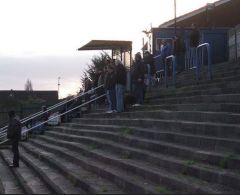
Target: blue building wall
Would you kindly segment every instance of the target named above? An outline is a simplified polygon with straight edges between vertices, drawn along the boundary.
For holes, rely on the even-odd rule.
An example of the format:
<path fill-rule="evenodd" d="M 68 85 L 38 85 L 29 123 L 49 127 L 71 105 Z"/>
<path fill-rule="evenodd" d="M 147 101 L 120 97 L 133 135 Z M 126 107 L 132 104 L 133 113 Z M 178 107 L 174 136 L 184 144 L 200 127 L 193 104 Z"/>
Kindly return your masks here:
<path fill-rule="evenodd" d="M 201 28 L 200 31 L 201 39 L 201 43 L 205 43 L 206 42 L 210 44 L 211 48 L 211 53 L 212 63 L 215 64 L 223 62 L 228 61 L 228 32 L 229 28 L 223 28 L 211 29 Z M 153 40 L 152 44 L 153 48 L 152 49 L 154 56 L 158 55 L 160 51 L 157 51 L 157 41 L 161 40 L 162 39 L 173 39 L 171 38 L 175 35 L 175 31 L 174 28 L 154 28 L 152 29 L 153 35 Z M 177 35 L 181 35 L 184 39 L 186 46 L 187 50 L 189 47 L 189 35 L 192 30 L 192 29 L 187 28 L 183 29 L 184 28 L 180 29 L 177 29 Z M 158 63 L 157 61 L 156 59 L 156 63 Z"/>

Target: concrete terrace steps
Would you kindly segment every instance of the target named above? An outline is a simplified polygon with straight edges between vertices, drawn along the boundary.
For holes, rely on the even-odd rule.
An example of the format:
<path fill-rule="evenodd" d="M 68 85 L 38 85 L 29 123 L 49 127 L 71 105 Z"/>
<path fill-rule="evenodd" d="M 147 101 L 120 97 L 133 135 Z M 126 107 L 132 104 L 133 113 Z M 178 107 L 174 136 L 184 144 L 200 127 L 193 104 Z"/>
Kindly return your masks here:
<path fill-rule="evenodd" d="M 187 169 L 192 170 L 190 169 L 196 170 L 191 173 L 187 171 L 186 175 L 198 176 L 196 172 L 207 171 L 209 177 L 205 177 L 203 173 L 201 179 L 209 181 L 212 181 L 210 176 L 218 174 L 216 170 L 216 172 L 205 169 L 206 170 L 190 167 L 186 168 L 186 163 L 182 160 L 177 160 L 173 158 L 166 156 L 152 153 L 152 152 L 141 150 L 134 147 L 127 146 L 116 142 L 100 139 L 95 138 L 91 138 L 87 141 L 81 140 L 80 144 L 71 144 L 74 142 L 79 143 L 77 140 L 66 143 L 67 138 L 54 137 L 50 136 L 53 138 L 41 138 L 47 142 L 54 142 L 54 144 L 63 145 L 61 146 L 69 147 L 69 149 L 79 151 L 83 150 L 84 153 L 91 153 L 91 155 L 97 155 L 98 159 L 100 154 L 105 156 L 108 155 L 108 158 L 113 159 L 111 158 L 122 159 L 121 161 L 128 163 L 132 162 L 132 165 L 128 166 L 140 165 L 149 169 L 155 167 L 155 172 L 164 173 L 164 175 L 169 175 L 169 173 L 178 174 L 171 179 L 174 180 L 173 178 L 182 178 L 182 180 L 185 180 L 180 173 L 182 173 Z M 236 187 L 239 181 L 240 175 L 231 175 L 225 174 L 221 171 L 225 178 L 231 178 L 232 183 L 229 185 L 233 184 L 232 186 Z M 89 151 L 89 146 L 83 146 L 85 145 L 89 145 L 93 144 L 94 142 L 96 149 Z M 150 178 L 148 171 L 150 170 L 146 170 L 142 173 L 141 171 L 137 174 L 144 174 L 145 176 L 149 175 Z M 127 152 L 131 157 L 123 157 Z M 167 173 L 161 168 L 167 168 Z M 129 172 L 134 168 L 124 168 L 126 169 L 130 169 Z M 192 181 L 194 181 L 194 178 L 188 178 Z M 228 181 L 226 179 L 225 183 Z M 113 163 L 117 164 L 116 162 Z M 164 165 L 161 164 L 164 163 Z"/>
<path fill-rule="evenodd" d="M 159 110 L 149 111 L 146 110 L 142 111 L 125 112 L 121 113 L 114 113 L 110 114 L 106 113 L 103 113 L 89 114 L 82 117 L 87 118 L 130 118 L 132 119 L 137 118 L 141 118 L 144 120 L 145 118 L 152 119 L 161 119 L 182 120 L 186 121 L 207 122 L 217 122 L 229 124 L 240 124 L 240 114 L 236 113 L 223 112 L 197 111 L 179 111 L 163 110 Z"/>
<path fill-rule="evenodd" d="M 162 129 L 170 131 L 186 132 L 194 134 L 198 134 L 221 137 L 224 138 L 234 138 L 238 139 L 240 134 L 240 127 L 237 123 L 237 125 L 233 124 L 218 123 L 208 122 L 202 122 L 178 120 L 164 119 L 151 119 L 147 118 L 143 120 L 142 118 L 136 118 L 132 119 L 128 118 L 111 118 L 107 119 L 101 118 L 97 119 L 89 118 L 83 118 L 81 119 L 74 119 L 73 122 L 81 124 L 93 124 L 97 126 L 100 125 L 118 125 L 124 127 L 134 126 L 135 127 L 148 128 L 153 130 L 157 130 Z M 212 130 L 207 130 L 210 129 Z"/>
<path fill-rule="evenodd" d="M 105 188 L 107 186 L 107 192 L 111 194 L 111 189 L 110 187 L 115 185 L 115 189 L 118 189 L 115 193 L 117 194 L 125 192 L 130 193 L 158 193 L 154 186 L 148 181 L 142 178 L 135 175 L 134 176 L 129 174 L 124 170 L 119 170 L 118 167 L 114 167 L 110 164 L 106 164 L 106 161 L 104 162 L 99 161 L 99 159 L 94 159 L 90 156 L 86 156 L 78 151 L 73 150 L 78 143 L 67 142 L 61 142 L 61 145 L 56 145 L 56 143 L 45 141 L 42 138 L 51 139 L 46 137 L 42 136 L 40 140 L 31 140 L 31 147 L 37 148 L 41 148 L 44 152 L 46 150 L 51 152 L 55 154 L 55 159 L 63 158 L 83 168 L 88 171 L 93 173 L 100 178 L 105 178 L 105 183 L 107 179 L 109 184 L 109 185 L 104 185 Z M 74 147 L 70 149 L 66 147 L 67 143 L 71 144 Z M 35 148 L 35 155 L 39 155 Z M 117 186 L 118 186 L 123 190 L 119 190 Z M 29 152 L 32 149 L 28 148 Z M 91 183 L 96 185 L 96 182 Z M 54 159 L 49 159 L 52 160 Z"/>
<path fill-rule="evenodd" d="M 175 131 L 157 130 L 150 130 L 145 128 L 127 127 L 116 126 L 108 125 L 99 125 L 97 129 L 96 129 L 95 125 L 85 125 L 71 124 L 71 127 L 67 126 L 56 128 L 55 131 L 59 131 L 63 133 L 69 132 L 73 135 L 88 136 L 98 136 L 104 138 L 111 135 L 126 136 L 124 135 L 134 136 L 134 137 L 166 142 L 180 144 L 187 146 L 199 148 L 207 150 L 216 151 L 221 151 L 238 153 L 240 157 L 240 143 L 239 139 L 233 138 L 223 138 L 216 136 L 210 136 L 199 134 L 195 134 L 184 132 Z M 78 130 L 82 128 L 80 132 Z M 103 134 L 107 134 L 106 136 Z"/>
<path fill-rule="evenodd" d="M 186 95 L 192 95 L 197 94 L 195 95 L 206 94 L 221 94 L 234 93 L 238 93 L 240 92 L 239 88 L 240 86 L 240 82 L 238 81 L 233 81 L 229 82 L 224 82 L 215 84 L 209 83 L 211 84 L 199 85 L 194 85 L 184 86 L 180 88 L 157 88 L 147 92 L 147 96 L 146 97 L 147 99 L 151 98 L 162 97 L 181 96 Z"/>
<path fill-rule="evenodd" d="M 212 71 L 213 73 L 226 72 L 235 71 L 239 69 L 240 67 L 240 61 L 236 61 L 238 62 L 226 62 L 219 64 L 213 64 L 212 67 Z M 196 75 L 192 73 L 195 73 L 195 69 L 190 69 L 188 70 L 187 70 L 179 74 L 180 78 L 182 78 L 181 76 L 187 76 L 194 75 L 194 76 Z M 207 75 L 208 71 L 208 67 L 206 66 L 201 66 L 200 69 L 200 73 L 204 75 Z"/>
<path fill-rule="evenodd" d="M 183 84 L 188 82 L 189 81 L 194 82 L 192 83 L 196 83 L 203 84 L 211 82 L 208 77 L 208 73 L 204 74 L 201 73 L 199 77 L 199 79 L 197 82 L 195 72 L 190 73 L 192 74 L 188 73 L 182 73 L 186 75 L 181 75 L 177 74 L 176 76 L 176 80 L 177 88 L 179 85 L 177 84 Z M 240 65 L 238 69 L 237 69 L 226 72 L 222 71 L 217 72 L 213 73 L 212 79 L 211 81 L 214 82 L 219 82 L 223 80 L 227 80 L 230 81 L 235 79 L 239 77 L 240 73 Z M 168 83 L 171 84 L 172 78 L 170 77 L 168 77 Z"/>
<path fill-rule="evenodd" d="M 3 161 L 1 154 L 0 156 L 0 194 L 24 194 L 24 192 L 22 188 L 20 187 L 19 183 L 15 178 L 13 174 L 4 160 Z M 2 148 L 1 149 L 2 151 Z"/>
<path fill-rule="evenodd" d="M 79 141 L 87 143 L 88 142 L 96 142 L 96 140 L 104 141 L 111 140 L 111 141 L 128 145 L 132 147 L 136 147 L 140 149 L 143 149 L 154 152 L 159 152 L 165 154 L 174 155 L 185 158 L 190 158 L 190 156 L 194 154 L 194 156 L 190 159 L 203 162 L 208 164 L 215 165 L 219 165 L 222 160 L 226 158 L 228 159 L 228 169 L 238 169 L 239 167 L 240 158 L 238 154 L 231 152 L 218 152 L 199 148 L 171 142 L 151 140 L 134 136 L 128 135 L 130 136 L 122 136 L 116 133 L 95 133 L 92 131 L 86 132 L 81 132 L 81 135 L 67 135 L 64 133 L 48 132 L 48 135 L 53 137 L 57 139 L 64 139 L 67 141 L 79 142 Z"/>
<path fill-rule="evenodd" d="M 24 162 L 20 160 L 20 167 L 15 169 L 12 168 L 11 170 L 17 179 L 20 184 L 20 185 L 26 194 L 34 194 L 38 193 L 43 194 L 49 194 L 50 192 L 49 190 L 42 181 L 37 176 Z M 12 155 L 10 150 L 2 150 L 1 153 L 1 155 L 6 163 L 9 164 L 10 164 L 12 160 L 11 155 Z"/>
<path fill-rule="evenodd" d="M 240 111 L 240 104 L 224 103 L 215 103 L 207 104 L 203 103 L 199 103 L 197 104 L 173 104 L 155 105 L 145 105 L 147 104 L 138 107 L 134 107 L 129 110 L 130 112 L 134 110 L 137 111 L 146 111 L 163 110 L 182 111 L 201 111 L 220 112 L 239 113 Z M 95 113 L 102 113 L 106 111 L 106 108 L 105 110 L 101 109 L 103 110 L 97 110 L 96 112 L 92 112 L 92 114 Z"/>
<path fill-rule="evenodd" d="M 32 139 L 30 143 L 25 143 L 21 144 L 21 147 L 28 153 L 32 156 L 36 157 L 41 156 L 42 161 L 43 161 L 60 172 L 62 175 L 71 181 L 72 185 L 76 187 L 76 186 L 79 187 L 88 193 L 98 193 L 115 194 L 124 193 L 124 192 L 114 185 L 108 181 L 103 179 L 97 175 L 92 174 L 91 172 L 82 168 L 81 167 L 79 163 L 77 163 L 73 160 L 69 160 L 69 158 L 63 158 L 51 150 L 45 150 L 44 148 L 47 144 L 43 146 L 39 147 L 36 147 L 36 144 L 34 144 L 36 140 Z M 63 186 L 67 191 L 68 189 L 67 185 L 62 184 L 62 188 Z M 67 150 L 66 148 L 62 148 L 61 152 L 65 152 Z M 68 153 L 69 154 L 72 152 Z"/>
<path fill-rule="evenodd" d="M 41 161 L 41 154 L 37 157 L 30 155 L 22 148 L 20 150 L 22 160 L 33 170 L 38 174 L 39 178 L 41 178 L 49 189 L 50 189 L 52 193 L 63 194 L 80 194 L 78 193 L 84 194 L 85 192 L 81 189 L 77 187 L 76 187 L 56 170 L 55 170 L 51 167 L 45 163 Z"/>
<path fill-rule="evenodd" d="M 146 99 L 145 103 L 148 104 L 152 105 L 153 104 L 161 104 L 159 105 L 168 104 L 172 104 L 199 103 L 240 103 L 240 92 L 238 95 L 238 93 L 236 94 L 225 94 L 207 95 L 196 95 L 190 96 L 172 97 L 157 97 L 150 99 L 151 98 Z"/>
<path fill-rule="evenodd" d="M 85 151 L 83 146 L 80 146 L 79 142 L 74 143 L 65 141 L 60 141 L 57 139 L 49 138 L 41 136 L 45 139 L 45 143 L 53 142 L 54 145 L 58 144 L 60 146 L 68 147 L 70 150 L 81 151 L 83 150 L 83 154 L 90 157 L 96 159 L 92 161 L 101 161 L 108 164 L 108 167 L 114 166 L 114 170 L 119 168 L 119 172 L 126 172 L 127 176 L 135 176 L 139 175 L 138 177 L 143 177 L 148 180 L 147 185 L 152 181 L 153 183 L 152 185 L 153 189 L 157 189 L 159 185 L 163 185 L 163 188 L 167 188 L 173 189 L 177 192 L 178 191 L 192 193 L 219 193 L 223 192 L 219 189 L 223 189 L 218 184 L 219 190 L 215 189 L 216 184 L 214 186 L 206 182 L 200 181 L 191 177 L 179 175 L 173 175 L 160 168 L 154 167 L 145 163 L 134 160 L 128 159 L 123 159 L 118 156 L 111 154 L 110 155 L 105 152 L 99 152 L 98 149 L 93 151 L 98 151 L 98 156 L 95 152 L 90 152 L 91 154 L 88 153 L 89 149 L 85 146 Z M 229 189 L 226 191 L 230 192 L 234 191 L 233 189 Z"/>
<path fill-rule="evenodd" d="M 160 105 L 156 104 L 151 105 L 145 104 L 141 106 L 135 107 L 130 107 L 128 110 L 129 112 L 134 111 L 146 111 L 163 110 L 182 111 L 201 111 L 220 112 L 224 112 L 239 113 L 240 111 L 240 104 L 228 103 L 214 103 L 208 104 L 204 103 L 192 104 L 188 103 L 190 104 L 184 103 L 186 104 L 168 104 Z M 93 110 L 92 109 L 91 114 L 103 113 L 106 113 L 107 109 L 105 108 L 101 108 L 99 109 Z"/>
<path fill-rule="evenodd" d="M 240 65 L 236 65 L 238 66 L 233 66 L 227 69 L 221 68 L 217 68 L 213 69 L 212 74 L 213 74 L 213 78 L 224 77 L 230 76 L 232 75 L 236 75 L 240 74 Z M 195 79 L 196 77 L 196 75 L 195 70 L 189 70 L 182 72 L 178 74 L 177 75 L 177 79 L 180 80 L 191 79 Z M 208 79 L 208 73 L 207 69 L 204 69 L 200 71 L 200 77 L 203 79 Z"/>

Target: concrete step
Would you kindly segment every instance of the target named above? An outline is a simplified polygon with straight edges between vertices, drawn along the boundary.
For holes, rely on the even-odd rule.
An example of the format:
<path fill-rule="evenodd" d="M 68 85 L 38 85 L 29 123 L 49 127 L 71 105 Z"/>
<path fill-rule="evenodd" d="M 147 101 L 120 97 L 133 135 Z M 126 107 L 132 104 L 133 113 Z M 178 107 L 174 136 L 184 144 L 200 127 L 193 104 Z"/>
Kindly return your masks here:
<path fill-rule="evenodd" d="M 218 84 L 212 83 L 204 85 L 191 85 L 179 88 L 152 88 L 150 92 L 149 90 L 146 95 L 146 98 L 167 97 L 171 97 L 189 95 L 189 96 L 194 95 L 198 95 L 203 94 L 201 95 L 208 94 L 221 94 L 238 93 L 240 92 L 239 87 L 240 89 L 240 82 L 238 81 L 231 81 L 233 82 L 221 83 L 216 83 Z"/>
<path fill-rule="evenodd" d="M 32 155 L 28 154 L 26 150 L 23 149 L 23 147 L 20 147 L 20 151 L 22 160 L 38 175 L 38 177 L 42 179 L 47 187 L 51 190 L 52 193 L 59 194 L 85 194 L 85 192 L 81 189 L 80 188 L 75 186 L 58 171 L 53 168 L 46 163 L 41 160 L 41 156 L 35 157 Z M 50 153 L 47 154 L 51 155 Z M 40 192 L 35 192 L 38 193 Z"/>
<path fill-rule="evenodd" d="M 146 111 L 163 110 L 182 111 L 201 111 L 220 112 L 225 112 L 236 113 L 240 113 L 240 104 L 222 103 L 216 103 L 207 104 L 203 103 L 200 103 L 196 104 L 176 104 L 152 105 L 148 105 L 146 104 L 141 106 L 135 107 L 131 106 L 128 110 L 129 112 L 134 111 Z M 107 106 L 106 108 L 94 110 L 89 113 L 90 114 L 96 114 L 105 113 L 107 110 Z M 88 114 L 84 115 L 87 116 L 87 115 Z"/>
<path fill-rule="evenodd" d="M 158 105 L 167 104 L 174 104 L 193 103 L 240 103 L 240 94 L 221 94 L 217 95 L 196 95 L 192 96 L 174 97 L 155 98 L 150 99 L 146 99 L 145 103 L 148 104 L 160 104 Z"/>
<path fill-rule="evenodd" d="M 191 79 L 187 79 L 177 80 L 176 83 L 176 87 L 180 87 L 185 86 L 196 84 L 200 85 L 204 84 L 217 83 L 226 82 L 235 81 L 239 81 L 240 77 L 240 75 L 235 75 L 237 76 L 232 76 L 220 78 L 214 78 L 211 80 L 205 79 L 201 79 L 200 77 L 199 81 L 196 81 L 195 78 Z M 172 82 L 168 83 L 171 84 L 171 83 Z M 170 84 L 169 86 L 171 86 Z"/>
<path fill-rule="evenodd" d="M 235 113 L 221 112 L 213 112 L 191 111 L 179 111 L 163 110 L 159 110 L 149 111 L 143 110 L 145 111 L 122 112 L 124 113 L 100 113 L 84 115 L 83 117 L 86 118 L 122 118 L 120 117 L 135 119 L 133 118 L 152 119 L 165 119 L 189 121 L 204 122 L 210 122 L 232 124 L 240 124 L 240 114 Z"/>
<path fill-rule="evenodd" d="M 12 168 L 11 170 L 14 175 L 17 179 L 22 188 L 26 194 L 49 194 L 50 192 L 50 191 L 46 186 L 44 182 L 26 165 L 21 159 L 20 161 L 19 168 Z M 2 149 L 1 154 L 4 160 L 7 164 L 10 164 L 12 161 L 12 154 L 10 150 L 3 150 Z"/>
<path fill-rule="evenodd" d="M 129 135 L 123 136 L 116 133 L 112 133 L 108 132 L 109 133 L 98 132 L 98 134 L 91 132 L 85 133 L 81 132 L 84 136 L 71 135 L 67 135 L 63 133 L 59 133 L 48 131 L 47 135 L 55 138 L 56 139 L 62 139 L 71 142 L 79 142 L 81 143 L 86 142 L 90 142 L 93 138 L 100 137 L 101 139 L 110 140 L 114 142 L 125 144 L 129 145 L 129 146 L 147 150 L 154 152 L 158 152 L 164 154 L 172 155 L 180 157 L 199 161 L 205 163 L 213 165 L 219 165 L 223 161 L 227 159 L 227 167 L 230 169 L 235 169 L 239 168 L 240 156 L 234 153 L 218 152 L 200 149 L 194 148 L 195 147 L 184 146 L 179 144 L 162 141 L 158 141 L 141 138 Z"/>
<path fill-rule="evenodd" d="M 83 168 L 87 171 L 96 174 L 96 178 L 100 178 L 105 181 L 108 180 L 109 185 L 117 185 L 115 188 L 119 189 L 120 187 L 124 192 L 131 193 L 149 193 L 154 194 L 158 193 L 157 188 L 162 185 L 154 185 L 148 180 L 145 179 L 136 175 L 130 174 L 125 170 L 123 170 L 118 167 L 112 165 L 107 162 L 102 162 L 97 159 L 93 159 L 92 157 L 88 157 L 78 151 L 77 152 L 71 149 L 62 146 L 57 146 L 50 142 L 46 142 L 42 140 L 31 140 L 31 145 L 35 148 L 39 148 L 49 151 L 55 155 L 54 159 L 64 159 L 69 161 Z M 96 186 L 96 181 L 92 183 Z M 38 136 L 42 138 L 47 136 Z M 65 142 L 71 144 L 73 142 Z M 119 190 L 115 193 L 119 194 Z M 78 143 L 72 144 L 77 145 Z M 103 185 L 106 187 L 107 185 Z"/>
<path fill-rule="evenodd" d="M 1 194 L 24 194 L 24 192 L 20 185 L 18 181 L 13 174 L 11 170 L 6 163 L 2 158 L 2 155 L 0 155 L 0 191 Z M 0 154 L 1 154 L 2 149 L 1 148 Z"/>
<path fill-rule="evenodd" d="M 89 141 L 85 143 L 81 142 L 82 144 L 86 144 L 85 148 L 90 148 L 92 143 L 97 149 L 89 152 L 92 153 L 98 153 L 100 149 L 100 151 L 105 153 L 106 151 L 111 156 L 115 154 L 123 158 L 128 153 L 128 159 L 135 159 L 161 167 L 171 172 L 179 174 L 179 173 L 183 173 L 186 175 L 193 176 L 206 181 L 214 183 L 214 182 L 220 184 L 237 189 L 240 189 L 239 183 L 240 181 L 240 171 L 237 175 L 236 173 L 229 170 L 224 170 L 220 168 L 211 166 L 194 161 L 183 159 L 176 158 L 171 156 L 163 155 L 145 150 L 141 149 L 137 149 L 133 147 L 128 146 L 125 144 L 117 143 L 108 139 L 95 138 L 92 140 L 96 142 Z M 86 130 L 69 128 L 65 127 L 55 128 L 54 129 L 55 132 L 63 132 L 68 135 L 81 135 L 81 132 Z M 107 132 L 116 131 L 111 128 L 107 129 L 101 130 Z M 51 142 L 47 137 L 45 140 Z M 53 143 L 58 144 L 57 140 Z M 124 135 L 120 130 L 120 134 L 121 132 L 123 137 Z M 92 125 L 93 131 L 94 127 Z M 224 181 L 227 177 L 228 179 Z M 232 181 L 229 183 L 230 179 Z M 84 149 L 80 149 L 83 150 L 86 152 Z"/>
<path fill-rule="evenodd" d="M 217 74 L 223 72 L 235 71 L 239 70 L 240 66 L 240 62 L 225 62 L 227 63 L 217 64 L 212 65 L 212 70 L 213 74 Z M 193 70 L 187 70 L 179 74 L 178 76 L 182 78 L 182 77 L 189 76 L 195 76 L 195 69 L 191 69 Z M 207 76 L 208 71 L 208 67 L 206 66 L 201 66 L 200 71 L 201 74 Z"/>
<path fill-rule="evenodd" d="M 128 111 L 146 111 L 163 110 L 182 111 L 201 111 L 220 112 L 225 112 L 236 113 L 240 113 L 240 104 L 223 103 L 215 104 L 216 103 L 208 104 L 201 103 L 197 104 L 174 104 L 156 105 L 145 105 L 137 107 L 133 107 Z M 89 114 L 103 113 L 107 110 L 97 110 L 97 111 L 91 113 Z"/>
<path fill-rule="evenodd" d="M 37 145 L 34 143 L 38 143 L 37 139 L 32 139 L 30 143 L 26 143 L 22 144 L 23 149 L 26 151 L 30 154 L 36 157 L 41 155 L 41 160 L 45 162 L 52 167 L 56 169 L 76 187 L 77 186 L 81 188 L 88 193 L 95 193 L 93 194 L 99 193 L 114 194 L 125 193 L 115 185 L 107 180 L 100 177 L 100 175 L 96 175 L 91 173 L 91 171 L 87 170 L 84 168 L 82 168 L 81 164 L 72 159 L 70 161 L 69 157 L 64 158 L 64 156 L 60 155 L 56 155 L 59 154 L 52 151 L 54 150 L 45 150 L 46 147 L 42 145 Z M 60 150 L 65 153 L 67 149 L 63 148 Z M 52 146 L 55 148 L 58 146 Z M 66 186 L 61 186 L 66 188 Z M 70 153 L 67 154 L 71 154 L 71 151 Z"/>
<path fill-rule="evenodd" d="M 212 74 L 213 74 L 213 78 L 226 77 L 240 74 L 240 66 L 238 65 L 239 66 L 234 66 L 229 69 L 213 69 Z M 188 70 L 190 71 L 185 71 L 179 74 L 177 74 L 177 80 L 191 79 L 196 78 L 196 75 L 195 70 Z M 200 75 L 202 79 L 208 79 L 208 73 L 207 69 L 204 69 L 200 71 Z"/>
<path fill-rule="evenodd" d="M 99 155 L 94 154 L 90 154 L 87 152 L 83 152 L 85 156 L 90 156 L 96 160 L 101 161 L 108 164 L 108 166 L 113 166 L 119 168 L 128 172 L 128 174 L 135 175 L 139 175 L 145 178 L 148 184 L 154 181 L 155 185 L 154 188 L 157 189 L 156 184 L 161 186 L 162 185 L 167 185 L 167 189 L 173 189 L 178 192 L 198 193 L 203 192 L 210 192 L 212 193 L 221 192 L 212 187 L 210 184 L 206 183 L 188 176 L 184 176 L 179 174 L 172 174 L 163 169 L 157 167 L 144 162 L 139 161 L 125 158 L 122 158 L 118 155 L 110 155 L 105 152 L 99 154 L 99 150 L 97 149 Z M 72 142 L 68 142 L 60 141 L 64 146 L 69 148 L 69 149 L 77 151 L 81 151 L 84 146 L 80 147 L 78 143 L 74 144 Z M 89 150 L 86 146 L 84 151 Z M 45 138 L 49 140 L 45 142 L 48 143 L 50 138 Z M 54 140 L 58 142 L 57 138 Z M 203 185 L 204 183 L 204 187 L 200 187 Z M 201 182 L 202 185 L 198 184 Z"/>
<path fill-rule="evenodd" d="M 54 128 L 54 130 L 64 133 L 65 130 L 75 135 L 85 136 L 92 136 L 96 137 L 97 136 L 107 138 L 113 133 L 120 136 L 129 135 L 136 137 L 143 138 L 151 140 L 168 142 L 169 143 L 174 143 L 183 145 L 193 147 L 199 148 L 205 150 L 217 151 L 221 152 L 240 153 L 240 143 L 239 139 L 220 138 L 216 136 L 212 136 L 192 134 L 182 132 L 172 131 L 172 132 L 164 130 L 152 130 L 144 128 L 126 127 L 116 126 L 102 125 L 97 128 L 93 126 L 89 125 L 85 125 L 71 124 L 71 127 L 67 126 L 60 127 L 58 128 Z M 75 130 L 81 129 L 81 133 Z M 83 129 L 80 128 L 84 127 Z"/>
<path fill-rule="evenodd" d="M 117 125 L 125 127 L 130 127 L 132 126 L 140 128 L 146 128 L 154 130 L 160 130 L 171 132 L 182 132 L 192 134 L 211 136 L 222 138 L 239 139 L 240 133 L 240 129 L 239 125 L 227 124 L 222 123 L 204 122 L 184 121 L 176 120 L 150 119 L 134 118 L 136 119 L 124 118 L 108 118 L 110 119 L 102 118 L 98 119 L 88 118 L 83 118 L 81 119 L 75 119 L 72 121 L 73 123 L 88 124 L 93 124 L 97 126 L 102 125 Z"/>

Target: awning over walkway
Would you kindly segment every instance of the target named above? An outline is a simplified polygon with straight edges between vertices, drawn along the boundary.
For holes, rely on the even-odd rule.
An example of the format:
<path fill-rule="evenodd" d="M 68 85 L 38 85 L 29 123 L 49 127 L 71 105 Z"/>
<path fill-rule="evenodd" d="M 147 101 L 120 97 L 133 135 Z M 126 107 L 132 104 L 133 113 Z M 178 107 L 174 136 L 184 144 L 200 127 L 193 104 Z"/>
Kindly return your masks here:
<path fill-rule="evenodd" d="M 85 45 L 79 48 L 78 47 L 78 51 L 91 50 L 111 50 L 112 52 L 112 58 L 114 59 L 118 58 L 121 59 L 122 63 L 126 66 L 130 67 L 132 62 L 132 41 L 128 41 L 110 40 L 92 40 Z"/>
<path fill-rule="evenodd" d="M 90 42 L 83 46 L 77 49 L 80 51 L 81 50 L 119 50 L 123 52 L 130 51 L 132 50 L 132 41 L 124 41 L 106 40 L 91 40 Z"/>

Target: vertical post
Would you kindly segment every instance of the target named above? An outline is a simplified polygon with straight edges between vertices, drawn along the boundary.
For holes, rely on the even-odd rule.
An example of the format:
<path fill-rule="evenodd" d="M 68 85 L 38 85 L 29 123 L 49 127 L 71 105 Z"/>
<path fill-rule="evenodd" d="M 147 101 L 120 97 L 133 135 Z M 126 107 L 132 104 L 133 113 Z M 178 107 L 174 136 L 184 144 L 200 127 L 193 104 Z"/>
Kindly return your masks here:
<path fill-rule="evenodd" d="M 176 22 L 176 0 L 174 0 L 174 22 L 175 36 L 176 36 L 177 20 Z"/>
<path fill-rule="evenodd" d="M 58 77 L 58 100 L 59 98 L 59 94 L 60 82 L 60 77 Z"/>
<path fill-rule="evenodd" d="M 164 77 L 165 81 L 165 86 L 167 89 L 167 57 L 165 60 L 165 70 L 164 75 L 165 73 Z"/>
<path fill-rule="evenodd" d="M 173 86 L 175 86 L 176 82 L 176 59 L 174 56 L 172 59 L 172 64 L 173 70 L 172 75 L 173 73 Z"/>

